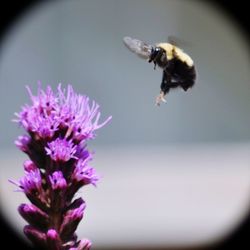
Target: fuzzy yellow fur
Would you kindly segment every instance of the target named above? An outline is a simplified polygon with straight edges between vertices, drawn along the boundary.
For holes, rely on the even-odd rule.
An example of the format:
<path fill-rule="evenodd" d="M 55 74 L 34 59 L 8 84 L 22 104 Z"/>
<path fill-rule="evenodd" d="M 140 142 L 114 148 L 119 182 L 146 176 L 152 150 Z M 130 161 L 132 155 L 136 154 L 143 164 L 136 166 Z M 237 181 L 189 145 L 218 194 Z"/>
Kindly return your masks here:
<path fill-rule="evenodd" d="M 194 63 L 190 56 L 188 55 L 179 48 L 169 43 L 160 43 L 156 45 L 156 46 L 161 48 L 165 50 L 166 52 L 167 59 L 170 60 L 174 58 L 175 55 L 180 61 L 185 62 L 188 66 L 192 67 Z"/>

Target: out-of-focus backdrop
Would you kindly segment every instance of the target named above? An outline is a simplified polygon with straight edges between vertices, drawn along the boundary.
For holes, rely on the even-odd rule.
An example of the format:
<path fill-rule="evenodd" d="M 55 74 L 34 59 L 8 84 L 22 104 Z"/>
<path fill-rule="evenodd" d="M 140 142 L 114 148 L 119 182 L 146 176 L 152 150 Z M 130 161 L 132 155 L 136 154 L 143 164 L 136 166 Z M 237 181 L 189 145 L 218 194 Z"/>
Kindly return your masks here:
<path fill-rule="evenodd" d="M 87 202 L 86 214 L 78 229 L 78 236 L 90 238 L 94 243 L 94 248 L 111 247 L 153 247 L 186 246 L 210 243 L 226 237 L 243 219 L 249 207 L 250 195 L 250 98 L 249 47 L 242 31 L 222 10 L 202 1 L 132 0 L 125 1 L 119 0 L 76 0 L 72 1 L 45 1 L 36 5 L 20 17 L 0 42 L 0 105 L 1 123 L 0 146 L 0 209 L 15 230 L 21 233 L 24 222 L 17 213 L 16 209 L 19 203 L 27 201 L 22 193 L 13 192 L 14 188 L 7 179 L 19 179 L 23 174 L 22 163 L 27 157 L 15 148 L 13 142 L 18 135 L 24 132 L 10 121 L 23 104 L 30 102 L 24 86 L 29 84 L 35 93 L 39 79 L 45 87 L 48 83 L 55 88 L 60 81 L 64 86 L 70 82 L 76 91 L 89 95 L 101 105 L 103 119 L 110 114 L 114 117 L 112 122 L 100 131 L 95 141 L 89 142 L 89 147 L 96 152 L 93 164 L 103 177 L 97 188 L 88 187 L 79 193 Z M 198 73 L 197 82 L 193 89 L 185 93 L 181 90 L 172 91 L 167 97 L 167 103 L 158 108 L 154 104 L 155 97 L 160 91 L 161 72 L 126 49 L 122 42 L 123 36 L 131 36 L 152 44 L 167 40 L 168 35 L 179 37 L 183 42 L 183 48 L 194 60 Z"/>

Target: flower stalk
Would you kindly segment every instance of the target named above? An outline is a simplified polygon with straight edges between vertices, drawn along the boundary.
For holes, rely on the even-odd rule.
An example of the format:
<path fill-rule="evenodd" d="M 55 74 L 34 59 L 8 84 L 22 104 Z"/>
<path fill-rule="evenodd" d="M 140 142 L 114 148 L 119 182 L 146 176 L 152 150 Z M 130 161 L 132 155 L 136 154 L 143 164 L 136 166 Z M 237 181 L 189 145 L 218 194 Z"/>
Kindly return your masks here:
<path fill-rule="evenodd" d="M 35 247 L 41 247 L 52 250 L 87 250 L 91 248 L 91 243 L 88 239 L 78 240 L 75 232 L 79 223 L 84 216 L 86 205 L 85 201 L 81 198 L 75 198 L 76 192 L 85 185 L 91 184 L 95 186 L 99 178 L 94 168 L 89 165 L 93 157 L 92 153 L 86 148 L 86 142 L 96 137 L 96 131 L 105 125 L 110 121 L 111 117 L 107 118 L 104 122 L 99 123 L 100 116 L 99 105 L 93 101 L 91 105 L 88 97 L 76 94 L 70 84 L 67 89 L 62 89 L 60 83 L 55 94 L 49 85 L 44 92 L 39 85 L 37 96 L 33 95 L 29 87 L 27 87 L 32 104 L 23 107 L 20 113 L 15 113 L 16 117 L 15 121 L 28 133 L 18 137 L 15 143 L 18 148 L 29 156 L 29 160 L 27 160 L 23 163 L 25 175 L 18 182 L 10 181 L 18 186 L 19 190 L 25 193 L 31 204 L 21 204 L 18 209 L 19 213 L 29 223 L 24 228 L 24 232 L 28 239 L 31 240 Z"/>

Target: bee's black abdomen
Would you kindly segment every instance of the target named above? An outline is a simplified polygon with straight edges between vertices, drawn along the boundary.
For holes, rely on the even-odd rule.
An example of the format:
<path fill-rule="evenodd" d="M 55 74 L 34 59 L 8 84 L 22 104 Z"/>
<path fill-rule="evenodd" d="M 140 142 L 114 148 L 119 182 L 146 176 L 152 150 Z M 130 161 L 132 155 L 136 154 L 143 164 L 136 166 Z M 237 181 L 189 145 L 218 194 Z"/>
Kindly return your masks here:
<path fill-rule="evenodd" d="M 173 88 L 180 87 L 184 89 L 186 91 L 194 85 L 196 78 L 196 71 L 194 65 L 190 66 L 183 62 L 175 58 L 174 58 L 168 62 L 168 67 L 166 67 L 164 71 L 165 71 L 164 75 L 168 75 L 171 76 L 171 80 L 168 80 L 164 82 L 168 85 L 164 87 Z"/>
<path fill-rule="evenodd" d="M 186 91 L 190 88 L 195 84 L 196 76 L 196 71 L 194 66 L 191 67 L 187 66 L 186 67 L 184 70 L 186 72 L 185 75 L 180 82 L 180 86 Z"/>

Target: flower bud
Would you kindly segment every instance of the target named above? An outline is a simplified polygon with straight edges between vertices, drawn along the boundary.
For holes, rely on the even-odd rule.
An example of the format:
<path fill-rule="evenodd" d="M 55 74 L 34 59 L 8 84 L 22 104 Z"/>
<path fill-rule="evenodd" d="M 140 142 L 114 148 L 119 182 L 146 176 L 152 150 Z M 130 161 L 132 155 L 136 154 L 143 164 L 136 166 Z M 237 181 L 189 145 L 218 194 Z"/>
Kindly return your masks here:
<path fill-rule="evenodd" d="M 49 250 L 50 249 L 57 250 L 61 250 L 60 249 L 61 242 L 58 234 L 56 230 L 54 229 L 49 229 L 46 236 L 47 236 L 47 241 Z"/>
<path fill-rule="evenodd" d="M 44 247 L 46 246 L 46 237 L 45 233 L 44 233 L 32 226 L 28 225 L 27 224 L 24 228 L 24 233 L 27 237 L 35 246 Z"/>
<path fill-rule="evenodd" d="M 43 229 L 47 227 L 49 223 L 49 218 L 47 214 L 32 204 L 21 204 L 18 208 L 18 210 L 20 214 L 30 225 L 35 226 L 40 229 Z"/>
<path fill-rule="evenodd" d="M 81 198 L 81 200 L 79 199 L 80 203 L 78 207 L 69 210 L 65 213 L 62 224 L 60 230 L 60 234 L 63 240 L 68 240 L 68 239 L 73 233 L 76 229 L 79 223 L 83 216 L 85 207 L 86 207 L 85 203 Z"/>

